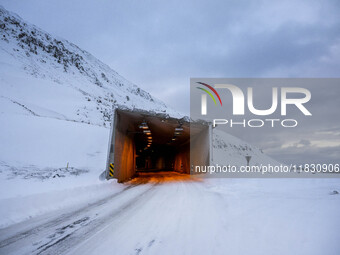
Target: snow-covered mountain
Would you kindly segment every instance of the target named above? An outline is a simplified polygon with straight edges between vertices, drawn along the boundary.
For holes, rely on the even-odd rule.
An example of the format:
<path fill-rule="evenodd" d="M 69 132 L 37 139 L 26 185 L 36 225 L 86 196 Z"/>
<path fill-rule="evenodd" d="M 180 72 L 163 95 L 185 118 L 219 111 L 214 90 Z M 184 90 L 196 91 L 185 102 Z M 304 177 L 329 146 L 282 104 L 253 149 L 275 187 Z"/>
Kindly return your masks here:
<path fill-rule="evenodd" d="M 122 105 L 129 108 L 135 108 L 164 113 L 174 117 L 184 117 L 147 92 L 130 82 L 89 53 L 64 39 L 56 37 L 29 23 L 0 6 L 0 121 L 1 125 L 0 140 L 0 176 L 2 172 L 5 178 L 20 176 L 25 179 L 32 178 L 46 179 L 56 176 L 75 175 L 86 172 L 92 172 L 97 176 L 105 167 L 110 119 L 112 115 L 112 107 Z M 252 155 L 254 160 L 267 162 L 272 160 L 258 149 L 230 135 L 223 133 L 215 133 L 214 138 L 214 145 L 215 155 L 219 155 L 230 164 L 241 164 L 244 160 L 244 154 Z M 68 163 L 73 171 L 64 170 Z"/>
<path fill-rule="evenodd" d="M 113 105 L 124 105 L 130 108 L 137 108 L 153 110 L 174 115 L 178 115 L 175 111 L 171 110 L 161 101 L 153 97 L 147 92 L 128 81 L 106 65 L 87 52 L 66 40 L 54 36 L 26 22 L 16 15 L 0 7 L 0 36 L 1 96 L 0 100 L 9 102 L 23 109 L 28 114 L 94 124 L 99 125 L 108 125 Z M 21 93 L 17 92 L 19 88 Z"/>

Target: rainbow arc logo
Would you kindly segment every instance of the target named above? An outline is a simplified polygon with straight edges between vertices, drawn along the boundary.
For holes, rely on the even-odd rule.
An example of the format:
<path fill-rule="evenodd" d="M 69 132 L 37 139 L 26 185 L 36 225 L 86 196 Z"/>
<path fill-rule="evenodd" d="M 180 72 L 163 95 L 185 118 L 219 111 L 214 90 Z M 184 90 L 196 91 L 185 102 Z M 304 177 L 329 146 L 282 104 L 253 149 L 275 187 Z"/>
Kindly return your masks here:
<path fill-rule="evenodd" d="M 202 85 L 211 90 L 217 97 L 219 101 L 221 106 L 222 106 L 222 102 L 220 97 L 216 90 L 211 86 L 208 84 L 201 82 L 197 82 L 197 83 Z M 201 90 L 207 93 L 213 100 L 215 104 L 216 106 L 217 104 L 216 100 L 212 93 L 208 90 L 204 88 L 198 87 L 196 87 L 196 88 Z"/>

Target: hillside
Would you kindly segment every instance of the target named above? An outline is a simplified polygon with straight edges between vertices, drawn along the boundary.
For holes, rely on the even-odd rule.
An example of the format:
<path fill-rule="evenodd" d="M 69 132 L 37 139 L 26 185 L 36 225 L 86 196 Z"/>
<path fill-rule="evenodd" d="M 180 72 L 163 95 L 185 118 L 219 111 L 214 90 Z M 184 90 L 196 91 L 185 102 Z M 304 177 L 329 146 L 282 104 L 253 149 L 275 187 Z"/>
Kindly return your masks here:
<path fill-rule="evenodd" d="M 130 108 L 137 108 L 155 112 L 161 112 L 173 117 L 183 117 L 147 92 L 130 82 L 89 53 L 64 39 L 54 36 L 23 20 L 19 16 L 0 7 L 0 120 L 1 124 L 0 141 L 0 173 L 2 180 L 15 179 L 25 180 L 29 179 L 40 180 L 48 180 L 58 177 L 69 177 L 76 178 L 81 184 L 84 180 L 78 177 L 86 175 L 90 179 L 96 179 L 100 173 L 105 168 L 110 121 L 112 114 L 112 108 L 122 106 Z M 214 145 L 215 155 L 221 155 L 227 163 L 239 165 L 243 163 L 245 154 L 253 155 L 253 162 L 266 161 L 272 161 L 258 149 L 230 135 L 223 133 L 215 133 L 214 138 Z"/>
<path fill-rule="evenodd" d="M 161 101 L 153 97 L 147 92 L 130 82 L 106 65 L 87 52 L 66 40 L 54 36 L 24 21 L 18 16 L 0 7 L 0 49 L 1 105 L 2 112 L 9 110 L 35 116 L 49 117 L 105 126 L 109 123 L 113 106 L 124 105 L 130 108 L 139 108 L 152 110 L 179 116 L 176 112 L 170 109 Z"/>

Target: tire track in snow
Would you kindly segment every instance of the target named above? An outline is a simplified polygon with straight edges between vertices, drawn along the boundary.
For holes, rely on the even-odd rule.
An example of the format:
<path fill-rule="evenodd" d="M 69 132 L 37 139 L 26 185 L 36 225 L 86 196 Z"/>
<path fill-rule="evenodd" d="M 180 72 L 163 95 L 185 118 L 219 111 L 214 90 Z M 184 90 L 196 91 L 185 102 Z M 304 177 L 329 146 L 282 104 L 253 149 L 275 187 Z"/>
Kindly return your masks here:
<path fill-rule="evenodd" d="M 114 194 L 69 213 L 65 213 L 57 217 L 52 217 L 49 219 L 44 219 L 36 224 L 34 224 L 27 229 L 16 231 L 14 226 L 16 225 L 0 230 L 0 236 L 2 240 L 0 240 L 0 253 L 6 250 L 4 254 L 15 253 L 14 250 L 20 247 L 20 242 L 27 242 L 27 240 L 35 239 L 42 239 L 46 238 L 53 239 L 52 236 L 60 230 L 60 229 L 78 221 L 79 219 L 84 218 L 86 214 L 93 214 L 97 209 L 109 203 L 109 204 L 124 196 L 129 191 L 141 185 L 137 183 L 129 186 Z M 71 234 L 66 234 L 69 236 L 62 235 L 52 244 L 44 245 L 42 243 L 34 253 L 37 254 L 42 253 L 43 247 L 46 250 L 58 243 L 66 239 L 73 233 L 79 230 L 82 226 L 78 227 L 76 223 L 75 225 L 69 229 L 73 230 Z M 154 185 L 145 191 L 136 195 L 135 199 L 141 196 L 150 189 L 152 189 Z M 36 242 L 32 240 L 31 245 L 38 245 L 41 241 Z M 118 206 L 118 212 L 119 212 L 128 206 L 124 204 L 121 210 Z M 88 225 L 97 219 L 91 220 L 87 219 Z M 13 234 L 7 234 L 10 232 L 16 232 Z M 69 220 L 71 223 L 65 225 Z M 99 214 L 94 213 L 94 217 Z"/>
<path fill-rule="evenodd" d="M 146 199 L 146 195 L 151 193 L 156 187 L 160 182 L 155 183 L 149 188 L 135 196 L 126 203 L 116 209 L 112 211 L 107 215 L 101 218 L 96 218 L 93 220 L 78 228 L 74 231 L 70 233 L 65 233 L 65 235 L 56 240 L 50 244 L 41 246 L 32 253 L 37 254 L 46 254 L 50 255 L 57 254 L 64 254 L 69 251 L 69 249 L 73 247 L 80 242 L 88 239 L 95 235 L 103 229 L 111 222 L 116 218 L 117 218 L 127 210 L 132 208 L 138 204 L 142 203 L 142 201 Z"/>
<path fill-rule="evenodd" d="M 44 247 L 45 248 L 40 247 L 32 253 L 36 254 L 46 254 L 50 255 L 57 254 L 64 254 L 80 242 L 85 240 L 89 238 L 102 230 L 105 226 L 125 212 L 129 209 L 134 207 L 138 204 L 142 203 L 142 198 L 151 193 L 156 187 L 160 183 L 155 183 L 149 188 L 135 196 L 130 200 L 126 203 L 110 213 L 104 217 L 100 218 L 96 218 L 81 227 L 78 228 L 74 231 L 61 237 L 57 240 L 52 243 Z"/>

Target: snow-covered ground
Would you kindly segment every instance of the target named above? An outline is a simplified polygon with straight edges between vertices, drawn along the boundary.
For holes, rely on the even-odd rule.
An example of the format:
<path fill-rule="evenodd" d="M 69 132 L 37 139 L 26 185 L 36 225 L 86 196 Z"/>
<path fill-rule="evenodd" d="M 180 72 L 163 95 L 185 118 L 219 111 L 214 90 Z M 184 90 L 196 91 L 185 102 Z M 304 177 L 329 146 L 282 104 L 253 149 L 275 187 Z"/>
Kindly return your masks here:
<path fill-rule="evenodd" d="M 88 203 L 91 199 L 95 200 L 116 190 L 118 186 L 111 185 L 111 182 L 103 182 L 98 179 L 101 172 L 105 169 L 109 129 L 99 126 L 84 123 L 68 121 L 51 118 L 33 116 L 22 114 L 16 114 L 0 113 L 1 130 L 0 135 L 1 152 L 0 161 L 0 228 L 19 222 L 38 215 L 75 204 Z"/>
<path fill-rule="evenodd" d="M 114 183 L 102 185 L 99 189 L 83 190 L 86 194 L 92 194 L 88 199 L 88 204 L 79 202 L 69 206 L 31 219 L 4 229 L 0 230 L 0 253 L 5 254 L 214 254 L 316 254 L 339 255 L 340 247 L 338 240 L 340 225 L 340 195 L 333 192 L 340 189 L 340 180 L 323 179 L 319 180 L 309 179 L 192 179 L 179 174 L 162 173 L 157 175 L 147 183 L 141 178 L 128 185 Z M 69 193 L 70 197 L 75 193 Z"/>

